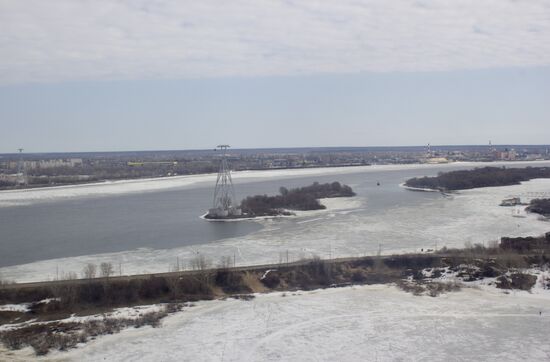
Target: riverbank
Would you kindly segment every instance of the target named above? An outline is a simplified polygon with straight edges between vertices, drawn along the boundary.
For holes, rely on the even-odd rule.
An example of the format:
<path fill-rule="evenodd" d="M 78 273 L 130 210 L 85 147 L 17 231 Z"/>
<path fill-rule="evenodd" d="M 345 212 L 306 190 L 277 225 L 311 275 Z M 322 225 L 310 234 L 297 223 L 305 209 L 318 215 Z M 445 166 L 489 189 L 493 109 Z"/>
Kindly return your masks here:
<path fill-rule="evenodd" d="M 443 191 L 437 189 L 427 188 L 417 187 L 407 186 L 406 183 L 403 183 L 399 186 L 407 190 L 413 191 L 424 192 L 434 192 L 439 193 Z"/>
<path fill-rule="evenodd" d="M 198 301 L 231 298 L 249 300 L 268 292 L 298 292 L 330 287 L 345 287 L 351 285 L 390 284 L 414 295 L 435 297 L 470 287 L 502 291 L 513 290 L 530 291 L 536 288 L 536 294 L 550 302 L 550 276 L 548 272 L 550 245 L 550 233 L 545 237 L 517 240 L 513 244 L 504 243 L 497 247 L 484 247 L 480 244 L 467 249 L 443 250 L 436 253 L 322 260 L 317 259 L 252 267 L 201 269 L 190 271 L 128 277 L 118 277 L 13 285 L 6 285 L 0 288 L 0 304 L 11 308 L 0 308 L 0 339 L 6 346 L 15 350 L 30 345 L 41 355 L 52 349 L 80 348 L 94 336 L 119 332 L 129 327 L 160 326 L 160 320 L 171 314 L 177 314 L 189 308 Z M 518 251 L 527 246 L 529 251 Z M 44 334 L 52 336 L 44 339 Z"/>

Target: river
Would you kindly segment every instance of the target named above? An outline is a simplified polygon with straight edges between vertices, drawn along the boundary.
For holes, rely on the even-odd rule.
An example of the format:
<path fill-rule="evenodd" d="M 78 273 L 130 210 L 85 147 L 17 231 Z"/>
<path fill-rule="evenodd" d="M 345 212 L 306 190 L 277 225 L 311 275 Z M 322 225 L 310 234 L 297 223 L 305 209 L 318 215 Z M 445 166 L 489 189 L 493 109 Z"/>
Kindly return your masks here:
<path fill-rule="evenodd" d="M 358 195 L 354 198 L 329 200 L 329 210 L 300 213 L 299 217 L 271 220 L 244 221 L 224 223 L 208 222 L 199 218 L 211 205 L 215 175 L 186 176 L 164 179 L 139 180 L 23 191 L 0 192 L 0 277 L 16 280 L 41 280 L 54 278 L 70 271 L 79 272 L 85 263 L 107 261 L 116 265 L 116 270 L 123 273 L 165 271 L 177 265 L 184 266 L 197 254 L 202 253 L 214 261 L 221 256 L 230 256 L 240 265 L 286 260 L 287 253 L 293 259 L 315 256 L 327 257 L 372 254 L 380 250 L 384 253 L 456 246 L 461 246 L 466 242 L 487 242 L 503 235 L 524 235 L 541 233 L 550 230 L 550 225 L 533 215 L 523 218 L 511 218 L 510 210 L 497 206 L 502 198 L 512 195 L 528 197 L 550 190 L 550 180 L 534 180 L 521 185 L 470 190 L 448 197 L 435 193 L 409 191 L 399 186 L 407 179 L 415 176 L 434 175 L 442 171 L 473 168 L 484 164 L 456 163 L 439 165 L 397 165 L 315 169 L 236 172 L 233 176 L 238 199 L 255 194 L 275 194 L 281 186 L 289 188 L 307 185 L 315 181 L 322 183 L 336 181 L 350 185 Z M 550 166 L 550 162 L 524 163 L 490 163 L 522 168 L 527 165 Z"/>

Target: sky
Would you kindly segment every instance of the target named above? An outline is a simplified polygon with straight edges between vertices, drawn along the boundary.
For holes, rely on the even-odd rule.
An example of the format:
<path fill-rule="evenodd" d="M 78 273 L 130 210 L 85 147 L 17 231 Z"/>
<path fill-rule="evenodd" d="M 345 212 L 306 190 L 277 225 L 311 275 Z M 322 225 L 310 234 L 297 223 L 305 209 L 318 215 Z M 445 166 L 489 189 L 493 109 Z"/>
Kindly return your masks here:
<path fill-rule="evenodd" d="M 550 0 L 364 1 L 267 1 L 69 0 L 0 0 L 0 154 L 22 147 L 31 152 L 150 150 L 211 148 L 222 142 L 238 148 L 453 144 L 550 144 L 550 9 Z"/>

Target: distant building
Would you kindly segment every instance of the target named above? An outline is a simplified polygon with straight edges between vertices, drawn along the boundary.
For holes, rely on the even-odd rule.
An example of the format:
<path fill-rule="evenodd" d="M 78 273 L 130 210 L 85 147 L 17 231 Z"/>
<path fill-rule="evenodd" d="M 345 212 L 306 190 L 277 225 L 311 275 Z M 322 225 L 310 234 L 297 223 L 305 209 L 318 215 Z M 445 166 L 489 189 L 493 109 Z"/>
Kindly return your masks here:
<path fill-rule="evenodd" d="M 73 168 L 82 166 L 83 162 L 81 158 L 70 158 L 66 159 L 60 159 L 34 160 L 24 160 L 25 168 L 30 170 L 39 169 L 46 169 L 64 167 Z M 8 168 L 13 169 L 17 169 L 18 161 L 10 161 L 8 164 Z"/>
<path fill-rule="evenodd" d="M 16 183 L 18 178 L 18 175 L 16 174 L 0 174 L 0 181 L 12 183 Z"/>
<path fill-rule="evenodd" d="M 430 164 L 434 164 L 449 163 L 449 161 L 447 158 L 443 157 L 434 157 L 426 159 L 428 160 L 425 161 Z"/>
<path fill-rule="evenodd" d="M 525 156 L 525 160 L 531 161 L 534 160 L 543 160 L 543 155 L 541 154 L 529 154 Z"/>
<path fill-rule="evenodd" d="M 278 158 L 280 159 L 275 159 L 271 161 L 270 168 L 285 168 L 289 166 L 289 160 L 282 158 Z"/>
<path fill-rule="evenodd" d="M 513 161 L 516 160 L 517 156 L 517 152 L 513 149 L 509 150 L 506 149 L 506 150 L 500 153 L 500 159 L 503 160 Z"/>

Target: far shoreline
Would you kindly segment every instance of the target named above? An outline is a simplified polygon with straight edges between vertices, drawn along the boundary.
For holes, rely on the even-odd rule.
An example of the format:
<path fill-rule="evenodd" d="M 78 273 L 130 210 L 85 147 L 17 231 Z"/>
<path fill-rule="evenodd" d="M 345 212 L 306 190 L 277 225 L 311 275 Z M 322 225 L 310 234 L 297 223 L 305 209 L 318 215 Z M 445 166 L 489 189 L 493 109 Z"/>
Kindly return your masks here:
<path fill-rule="evenodd" d="M 550 160 L 538 160 L 526 161 L 523 160 L 519 161 L 461 161 L 435 164 L 431 163 L 406 163 L 384 164 L 354 165 L 343 165 L 315 167 L 283 168 L 263 169 L 231 171 L 235 178 L 239 178 L 241 175 L 246 177 L 254 173 L 275 173 L 283 171 L 300 174 L 296 176 L 307 176 L 311 173 L 303 171 L 310 171 L 314 174 L 324 175 L 323 170 L 346 170 L 346 173 L 353 173 L 358 169 L 363 169 L 367 170 L 374 169 L 378 170 L 387 168 L 389 170 L 416 169 L 437 167 L 468 166 L 476 167 L 480 165 L 489 166 L 496 166 L 503 165 L 507 166 L 516 165 L 550 164 Z M 195 174 L 142 178 L 107 179 L 102 181 L 72 183 L 57 185 L 22 188 L 0 189 L 0 195 L 7 194 L 27 193 L 27 192 L 51 190 L 57 190 L 71 188 L 83 188 L 87 187 L 119 185 L 160 181 L 175 180 L 183 180 L 208 176 L 215 177 L 216 173 L 199 173 Z"/>

